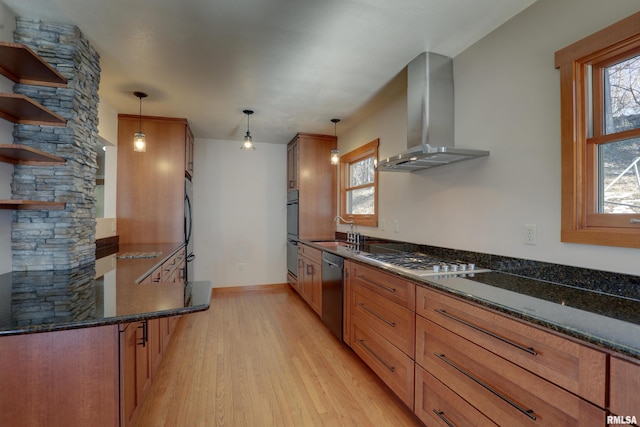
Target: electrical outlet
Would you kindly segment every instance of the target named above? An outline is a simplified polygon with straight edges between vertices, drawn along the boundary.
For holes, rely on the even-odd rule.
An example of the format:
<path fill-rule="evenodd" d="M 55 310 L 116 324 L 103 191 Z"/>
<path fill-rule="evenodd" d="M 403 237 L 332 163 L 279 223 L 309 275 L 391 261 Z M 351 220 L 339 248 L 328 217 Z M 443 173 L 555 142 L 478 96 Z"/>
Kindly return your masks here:
<path fill-rule="evenodd" d="M 537 228 L 536 224 L 525 224 L 524 227 L 525 228 L 524 235 L 524 244 L 532 245 L 536 245 L 537 243 Z"/>
<path fill-rule="evenodd" d="M 385 231 L 386 229 L 386 222 L 383 218 L 381 221 L 380 219 L 380 223 L 379 225 L 380 231 Z"/>
<path fill-rule="evenodd" d="M 245 264 L 243 263 L 239 263 L 238 266 L 238 271 L 243 272 L 245 269 Z"/>
<path fill-rule="evenodd" d="M 399 225 L 399 220 L 394 220 L 393 223 L 394 231 L 395 233 L 399 233 L 400 228 Z"/>

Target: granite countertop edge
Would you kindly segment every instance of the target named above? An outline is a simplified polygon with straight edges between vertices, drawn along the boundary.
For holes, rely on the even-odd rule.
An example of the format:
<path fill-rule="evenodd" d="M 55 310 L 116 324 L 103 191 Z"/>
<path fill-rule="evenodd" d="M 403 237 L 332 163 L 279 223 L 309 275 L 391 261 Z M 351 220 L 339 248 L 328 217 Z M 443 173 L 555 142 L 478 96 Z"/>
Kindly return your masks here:
<path fill-rule="evenodd" d="M 419 286 L 439 291 L 456 297 L 511 316 L 535 325 L 541 326 L 566 335 L 595 345 L 607 350 L 622 354 L 640 360 L 640 348 L 630 347 L 601 336 L 597 336 L 565 326 L 557 324 L 551 321 L 529 315 L 521 311 L 456 290 L 439 283 L 435 283 L 427 278 L 422 279 L 415 276 L 405 274 L 401 272 L 366 260 L 358 257 L 343 246 L 328 246 L 324 244 L 319 245 L 313 241 L 302 240 L 298 241 L 322 251 L 326 251 L 345 258 L 380 270 L 407 280 Z M 532 278 L 522 278 L 522 280 L 537 280 Z M 627 322 L 630 326 L 634 323 Z"/>
<path fill-rule="evenodd" d="M 57 323 L 47 323 L 39 325 L 28 324 L 24 325 L 14 325 L 6 329 L 0 329 L 0 337 L 70 330 L 92 327 L 97 327 L 121 324 L 158 318 L 169 317 L 205 311 L 210 308 L 211 300 L 211 285 L 209 281 L 194 281 L 185 285 L 188 291 L 191 305 L 160 310 L 144 312 L 131 313 L 94 319 L 86 319 L 74 321 L 64 321 Z M 141 259 L 122 259 L 127 263 L 133 263 L 136 279 L 132 286 L 156 286 L 156 284 L 141 284 L 140 281 L 146 277 L 165 261 L 186 246 L 181 242 L 162 244 L 127 244 L 121 245 L 115 256 L 128 252 L 160 251 L 160 257 Z"/>

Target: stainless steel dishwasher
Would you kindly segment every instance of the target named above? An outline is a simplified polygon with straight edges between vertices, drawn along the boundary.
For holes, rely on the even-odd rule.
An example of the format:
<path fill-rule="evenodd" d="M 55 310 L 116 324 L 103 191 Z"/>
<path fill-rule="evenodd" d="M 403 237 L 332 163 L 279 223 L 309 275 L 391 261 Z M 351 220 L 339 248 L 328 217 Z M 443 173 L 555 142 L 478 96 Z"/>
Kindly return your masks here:
<path fill-rule="evenodd" d="M 344 258 L 325 251 L 322 254 L 322 321 L 337 338 L 342 341 L 343 337 L 343 272 Z"/>

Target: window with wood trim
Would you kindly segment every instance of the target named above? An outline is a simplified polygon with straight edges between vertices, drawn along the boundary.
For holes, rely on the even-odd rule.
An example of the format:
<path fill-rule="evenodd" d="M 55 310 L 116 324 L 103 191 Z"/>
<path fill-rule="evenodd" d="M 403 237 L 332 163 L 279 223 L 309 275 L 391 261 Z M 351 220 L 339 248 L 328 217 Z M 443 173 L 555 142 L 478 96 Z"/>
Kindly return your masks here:
<path fill-rule="evenodd" d="M 640 12 L 556 52 L 555 58 L 556 67 L 560 70 L 561 90 L 562 186 L 562 217 L 561 240 L 567 242 L 640 248 Z"/>
<path fill-rule="evenodd" d="M 378 213 L 377 203 L 378 197 L 378 174 L 375 168 L 378 160 L 378 153 L 379 139 L 376 139 L 340 157 L 340 196 L 341 216 L 347 220 L 353 220 L 355 224 L 365 226 L 377 227 Z"/>

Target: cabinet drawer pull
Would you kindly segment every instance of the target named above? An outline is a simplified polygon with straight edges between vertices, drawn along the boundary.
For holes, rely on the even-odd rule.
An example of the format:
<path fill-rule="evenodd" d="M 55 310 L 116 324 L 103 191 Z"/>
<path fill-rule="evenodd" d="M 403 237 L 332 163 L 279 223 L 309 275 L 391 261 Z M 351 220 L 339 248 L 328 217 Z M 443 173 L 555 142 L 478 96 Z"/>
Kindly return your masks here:
<path fill-rule="evenodd" d="M 357 278 L 381 288 L 389 292 L 395 293 L 397 289 L 389 287 L 373 280 L 369 279 L 365 276 L 361 274 L 360 274 L 356 276 L 358 277 Z"/>
<path fill-rule="evenodd" d="M 386 319 L 382 316 L 366 306 L 364 303 L 358 303 L 358 305 L 382 321 L 391 326 L 395 328 L 396 324 L 395 322 L 392 322 Z"/>
<path fill-rule="evenodd" d="M 512 400 L 506 396 L 502 394 L 489 385 L 485 383 L 478 378 L 467 372 L 462 368 L 457 365 L 443 354 L 432 353 L 437 357 L 464 375 L 493 394 L 498 397 L 511 406 L 516 409 L 520 412 L 528 417 L 533 420 L 537 419 L 532 409 L 526 409 L 522 407 Z"/>
<path fill-rule="evenodd" d="M 492 337 L 510 345 L 528 353 L 535 356 L 538 354 L 533 347 L 526 347 L 498 335 L 471 323 L 457 317 L 448 313 L 442 309 L 435 309 L 436 312 L 447 317 L 464 325 L 472 328 L 476 330 Z"/>
<path fill-rule="evenodd" d="M 434 408 L 432 411 L 446 424 L 450 427 L 456 427 L 454 424 L 447 419 L 443 411 L 438 411 L 438 410 Z"/>
<path fill-rule="evenodd" d="M 395 372 L 395 367 L 391 366 L 386 362 L 377 354 L 365 343 L 363 339 L 358 339 L 358 342 L 370 353 L 384 365 L 389 371 L 394 372 Z"/>
<path fill-rule="evenodd" d="M 137 345 L 141 345 L 142 347 L 146 347 L 146 343 L 148 342 L 148 322 L 149 321 L 145 320 L 137 327 L 142 330 L 142 336 L 140 342 L 137 343 Z"/>

